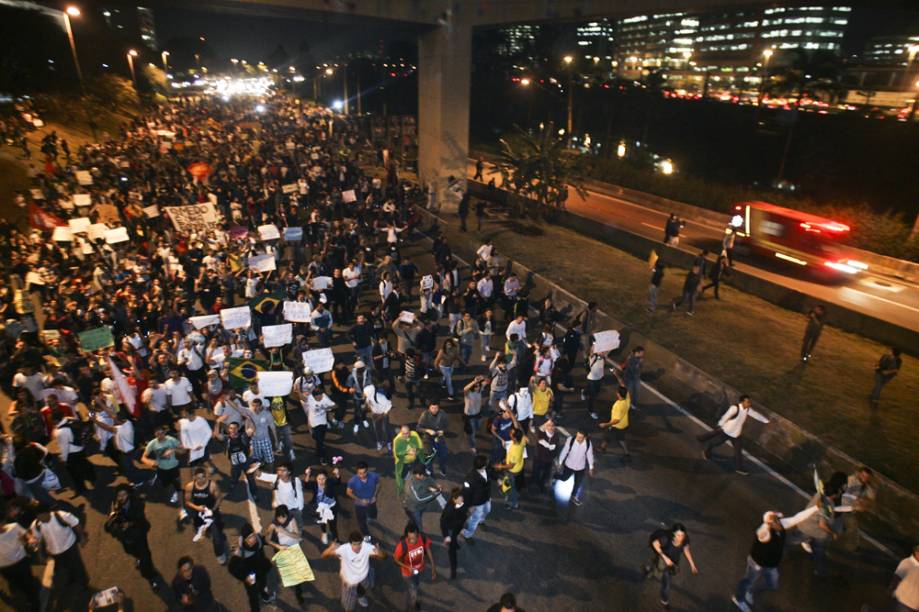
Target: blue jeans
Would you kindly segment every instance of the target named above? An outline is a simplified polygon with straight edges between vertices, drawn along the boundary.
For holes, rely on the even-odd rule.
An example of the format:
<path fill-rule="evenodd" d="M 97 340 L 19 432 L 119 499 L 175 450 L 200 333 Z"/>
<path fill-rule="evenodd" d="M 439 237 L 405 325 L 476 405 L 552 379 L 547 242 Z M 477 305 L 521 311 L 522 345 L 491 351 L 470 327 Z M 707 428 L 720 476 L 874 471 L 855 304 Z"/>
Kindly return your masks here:
<path fill-rule="evenodd" d="M 637 379 L 626 379 L 624 382 L 630 396 L 632 406 L 636 407 L 639 405 L 638 401 L 641 385 L 640 377 Z"/>
<path fill-rule="evenodd" d="M 459 352 L 460 358 L 464 366 L 468 364 L 471 358 L 473 350 L 474 345 L 471 343 L 468 344 L 464 343 L 459 343 Z"/>
<path fill-rule="evenodd" d="M 491 501 L 489 500 L 482 504 L 471 507 L 471 511 L 462 531 L 463 537 L 468 539 L 473 537 L 477 528 L 485 519 L 491 510 Z"/>
<path fill-rule="evenodd" d="M 519 503 L 519 489 L 518 487 L 523 478 L 523 472 L 521 472 L 516 474 L 508 473 L 509 477 L 510 487 L 507 494 L 507 504 L 512 507 L 516 508 Z"/>
<path fill-rule="evenodd" d="M 368 518 L 375 520 L 377 517 L 377 508 L 376 503 L 366 505 L 354 504 L 355 516 L 360 532 L 365 536 L 369 536 Z"/>
<path fill-rule="evenodd" d="M 448 396 L 452 397 L 454 395 L 454 391 L 452 377 L 453 367 L 449 366 L 445 366 L 441 365 L 439 368 L 441 373 L 443 377 L 443 383 L 447 390 Z"/>
<path fill-rule="evenodd" d="M 476 443 L 475 439 L 477 431 L 481 428 L 481 417 L 479 414 L 474 416 L 465 416 L 469 431 L 467 435 L 470 448 L 476 448 Z"/>
<path fill-rule="evenodd" d="M 365 347 L 356 348 L 355 351 L 357 357 L 364 362 L 367 367 L 371 366 L 373 362 L 372 357 L 373 345 L 369 345 Z"/>
<path fill-rule="evenodd" d="M 432 446 L 435 453 L 441 473 L 446 473 L 446 469 L 448 454 L 448 448 L 446 442 L 443 438 L 435 438 L 432 442 Z"/>
<path fill-rule="evenodd" d="M 670 585 L 672 578 L 671 573 L 665 569 L 661 576 L 660 601 L 669 603 L 669 595 Z"/>
<path fill-rule="evenodd" d="M 745 575 L 738 584 L 735 596 L 742 603 L 745 599 L 747 593 L 754 594 L 765 589 L 774 590 L 778 588 L 779 578 L 778 567 L 763 567 L 755 563 L 749 556 L 747 559 L 747 566 Z M 762 583 L 759 582 L 762 577 Z"/>

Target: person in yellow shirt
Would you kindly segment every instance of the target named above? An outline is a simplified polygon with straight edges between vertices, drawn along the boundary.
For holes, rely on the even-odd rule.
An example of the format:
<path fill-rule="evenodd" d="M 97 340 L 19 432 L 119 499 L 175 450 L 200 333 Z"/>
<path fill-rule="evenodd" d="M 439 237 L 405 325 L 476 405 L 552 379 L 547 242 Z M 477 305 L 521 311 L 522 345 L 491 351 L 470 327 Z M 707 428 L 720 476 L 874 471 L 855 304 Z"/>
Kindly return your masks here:
<path fill-rule="evenodd" d="M 600 429 L 609 429 L 611 436 L 622 449 L 624 454 L 621 459 L 623 463 L 627 463 L 631 462 L 631 457 L 628 450 L 625 437 L 625 432 L 629 425 L 629 419 L 630 397 L 627 388 L 623 386 L 619 386 L 617 390 L 617 398 L 612 407 L 610 420 L 599 424 Z M 601 443 L 600 448 L 601 452 L 605 452 L 609 443 L 604 439 Z"/>
<path fill-rule="evenodd" d="M 519 492 L 524 483 L 524 466 L 525 462 L 524 453 L 527 439 L 522 430 L 515 428 L 511 433 L 511 439 L 506 451 L 506 456 L 504 462 L 494 466 L 496 470 L 507 472 L 509 487 L 506 493 L 506 508 L 514 510 L 519 507 Z"/>
<path fill-rule="evenodd" d="M 547 378 L 540 378 L 531 392 L 532 400 L 533 424 L 535 428 L 541 427 L 546 421 L 554 400 L 554 394 L 548 383 Z"/>

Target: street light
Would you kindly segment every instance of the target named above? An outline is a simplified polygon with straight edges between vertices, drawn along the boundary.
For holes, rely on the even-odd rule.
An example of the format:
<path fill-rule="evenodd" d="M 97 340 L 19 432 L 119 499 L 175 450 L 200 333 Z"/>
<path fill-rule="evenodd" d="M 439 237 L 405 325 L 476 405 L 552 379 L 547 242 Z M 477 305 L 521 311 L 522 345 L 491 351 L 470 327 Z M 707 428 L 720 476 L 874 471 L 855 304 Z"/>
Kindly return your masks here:
<path fill-rule="evenodd" d="M 568 95 L 567 106 L 567 121 L 566 125 L 567 129 L 569 147 L 571 142 L 571 138 L 573 133 L 573 100 L 574 90 L 573 81 L 574 79 L 572 66 L 575 59 L 573 55 L 569 54 L 563 57 L 563 61 L 567 67 L 568 73 L 568 84 L 567 91 Z"/>
<path fill-rule="evenodd" d="M 757 100 L 757 121 L 759 116 L 759 109 L 761 108 L 765 91 L 766 78 L 768 73 L 767 70 L 768 64 L 774 53 L 773 48 L 767 48 L 762 53 L 763 60 L 761 68 L 760 81 L 760 85 Z"/>
<path fill-rule="evenodd" d="M 138 56 L 138 52 L 134 49 L 130 49 L 126 55 L 132 79 L 136 91 L 137 87 L 137 82 L 135 70 L 134 65 L 134 58 Z"/>
<path fill-rule="evenodd" d="M 71 17 L 80 17 L 81 15 L 79 8 L 73 5 L 69 5 L 62 14 L 76 70 L 81 90 L 83 96 L 86 96 L 84 80 L 75 45 L 75 40 L 71 24 Z"/>
<path fill-rule="evenodd" d="M 161 52 L 161 54 L 162 62 L 164 71 L 168 71 L 168 58 L 170 54 L 169 51 L 165 50 Z"/>
<path fill-rule="evenodd" d="M 324 70 L 326 76 L 332 76 L 334 73 L 334 68 L 330 67 L 329 67 Z"/>
<path fill-rule="evenodd" d="M 520 80 L 520 84 L 525 87 L 530 85 L 531 81 L 529 78 L 525 77 Z"/>

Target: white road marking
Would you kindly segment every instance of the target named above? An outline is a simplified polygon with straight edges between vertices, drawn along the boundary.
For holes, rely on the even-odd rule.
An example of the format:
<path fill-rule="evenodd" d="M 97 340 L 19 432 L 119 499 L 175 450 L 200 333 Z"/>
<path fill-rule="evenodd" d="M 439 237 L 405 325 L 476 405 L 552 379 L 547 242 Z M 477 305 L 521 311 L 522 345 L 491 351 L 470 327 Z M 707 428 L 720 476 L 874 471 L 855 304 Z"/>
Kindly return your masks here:
<path fill-rule="evenodd" d="M 643 222 L 641 224 L 643 225 L 657 230 L 664 231 L 665 228 L 651 224 Z"/>
<path fill-rule="evenodd" d="M 250 495 L 247 498 L 247 505 L 250 518 L 250 523 L 256 533 L 262 533 L 262 527 L 257 505 Z M 247 488 L 247 495 L 248 493 L 248 486 Z"/>
<path fill-rule="evenodd" d="M 898 285 L 880 281 L 876 279 L 860 278 L 858 282 L 860 284 L 874 289 L 897 293 L 901 292 L 908 288 L 902 285 Z"/>
<path fill-rule="evenodd" d="M 905 309 L 919 313 L 919 308 L 913 307 L 879 296 L 868 293 L 849 287 L 841 287 L 842 292 L 846 292 L 846 291 L 859 294 L 871 298 Z M 849 301 L 853 303 L 859 303 L 850 299 Z"/>

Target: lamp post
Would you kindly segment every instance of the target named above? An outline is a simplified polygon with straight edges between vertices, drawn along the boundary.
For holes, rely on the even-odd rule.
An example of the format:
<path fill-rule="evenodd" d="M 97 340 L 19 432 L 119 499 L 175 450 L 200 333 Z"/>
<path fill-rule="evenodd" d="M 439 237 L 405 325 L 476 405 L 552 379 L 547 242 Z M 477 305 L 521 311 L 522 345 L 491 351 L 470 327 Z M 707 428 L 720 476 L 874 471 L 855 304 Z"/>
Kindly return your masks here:
<path fill-rule="evenodd" d="M 63 13 L 63 18 L 77 74 L 81 90 L 83 96 L 86 96 L 86 91 L 83 76 L 76 49 L 74 36 L 71 23 L 71 17 L 80 17 L 81 13 L 78 7 L 71 5 L 66 7 Z"/>
<path fill-rule="evenodd" d="M 165 50 L 161 52 L 161 54 L 162 62 L 164 71 L 168 71 L 168 58 L 170 54 L 169 51 Z"/>
<path fill-rule="evenodd" d="M 765 85 L 768 72 L 768 65 L 770 60 L 774 53 L 773 49 L 767 48 L 762 52 L 763 62 L 761 68 L 761 78 L 757 101 L 758 107 L 762 104 L 765 91 Z"/>
<path fill-rule="evenodd" d="M 569 146 L 570 146 L 573 130 L 573 102 L 574 88 L 573 83 L 574 79 L 572 66 L 574 61 L 574 56 L 569 54 L 562 57 L 568 71 L 568 85 L 567 116 L 566 132 L 567 132 Z"/>
<path fill-rule="evenodd" d="M 135 90 L 137 90 L 137 82 L 135 70 L 134 65 L 134 58 L 138 56 L 138 52 L 134 49 L 130 49 L 126 55 L 131 75 Z"/>

